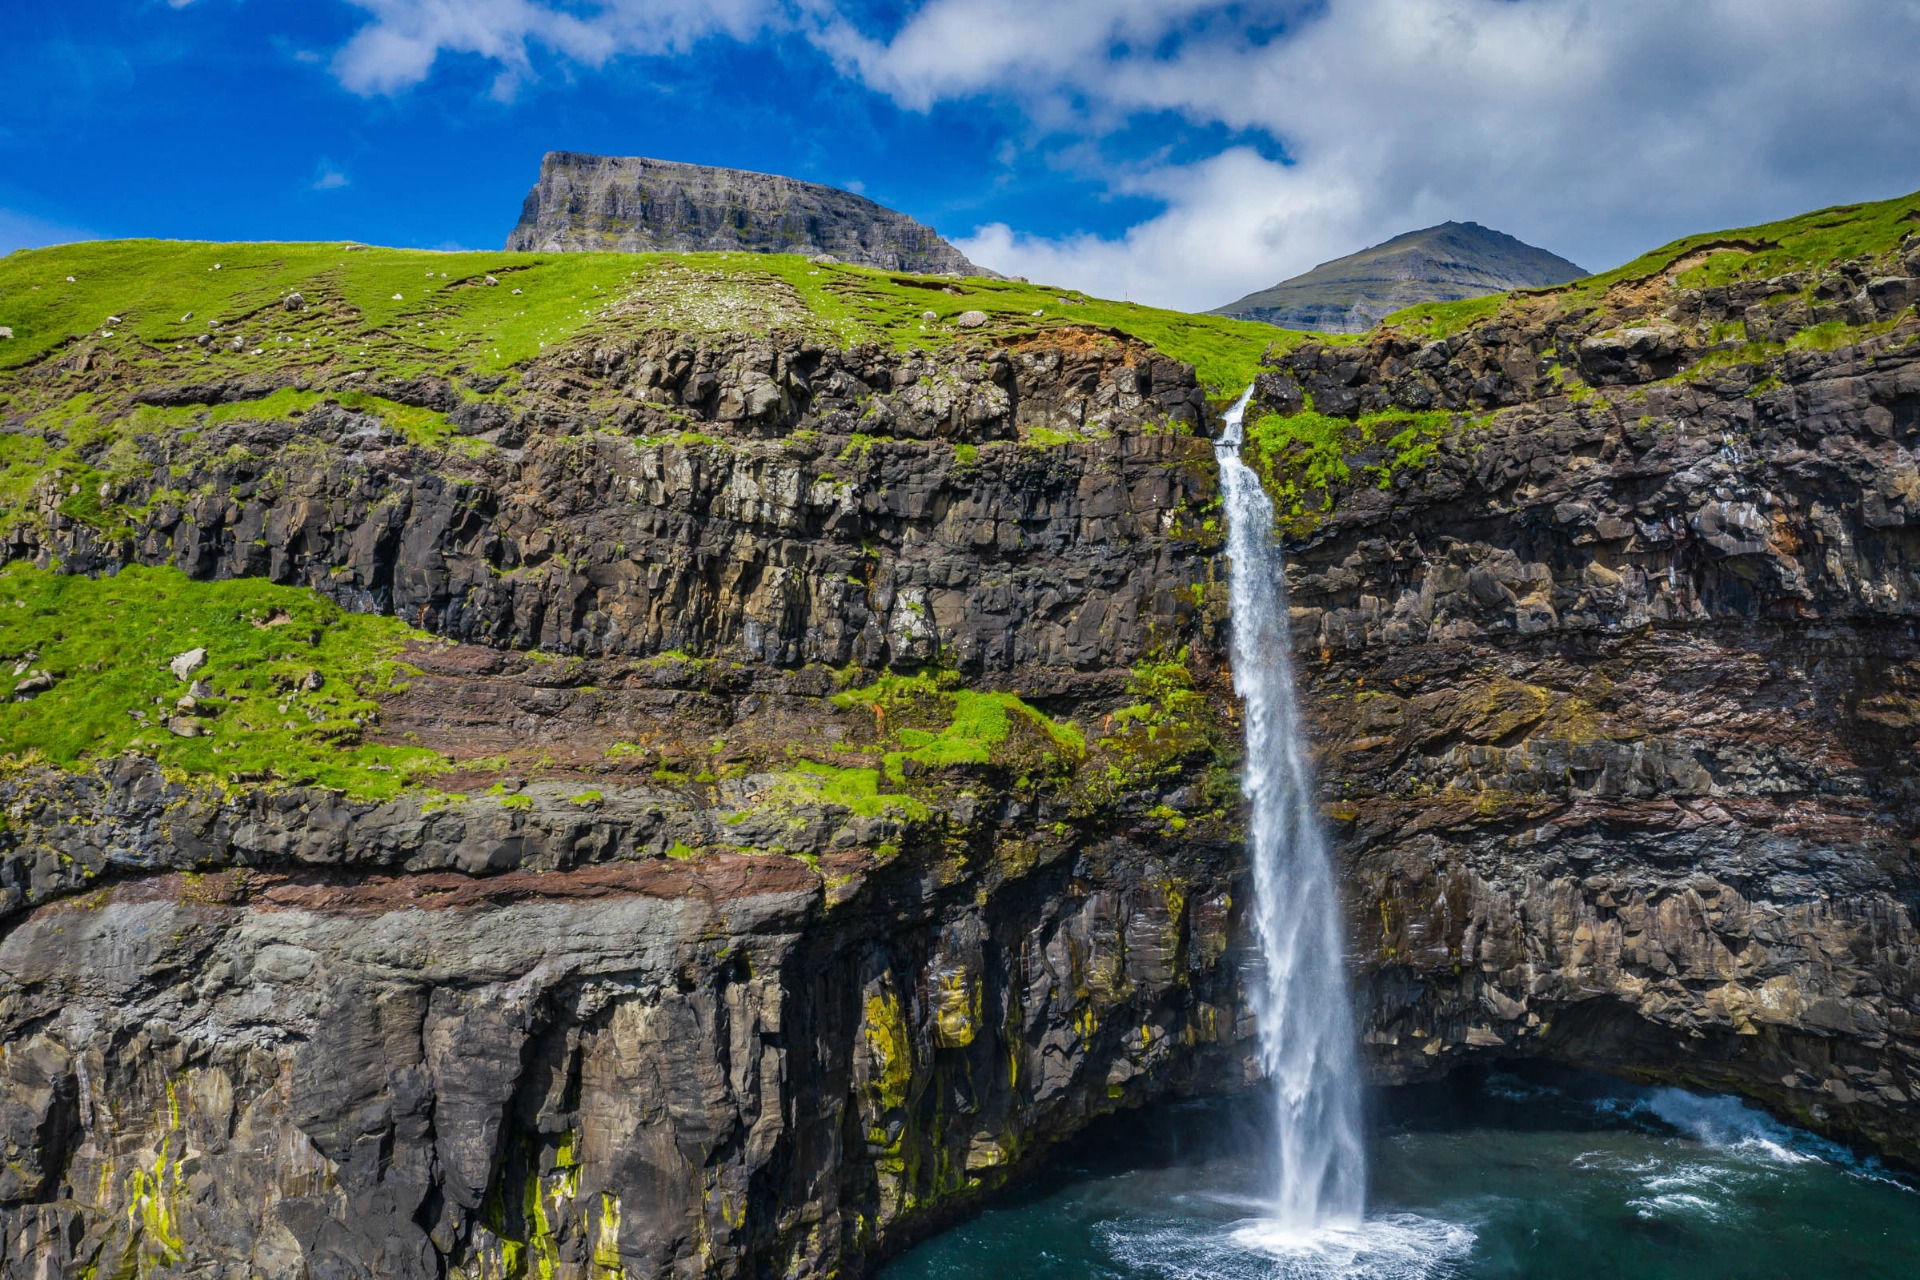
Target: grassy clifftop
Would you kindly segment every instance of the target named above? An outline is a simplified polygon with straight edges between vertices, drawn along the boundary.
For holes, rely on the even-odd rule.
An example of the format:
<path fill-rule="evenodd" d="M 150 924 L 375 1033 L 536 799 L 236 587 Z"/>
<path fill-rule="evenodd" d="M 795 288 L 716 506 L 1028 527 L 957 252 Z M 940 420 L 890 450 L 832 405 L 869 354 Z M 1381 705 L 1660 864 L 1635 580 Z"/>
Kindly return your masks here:
<path fill-rule="evenodd" d="M 694 333 L 791 328 L 828 343 L 931 348 L 981 337 L 1004 342 L 1077 325 L 1128 333 L 1195 367 L 1212 394 L 1229 397 L 1250 381 L 1268 344 L 1298 340 L 1259 323 L 1168 311 L 1012 281 L 915 276 L 860 267 L 817 265 L 792 255 L 443 253 L 336 244 L 109 241 L 16 252 L 0 261 L 0 320 L 15 336 L 0 343 L 0 377 L 69 344 L 88 342 L 123 359 L 152 362 L 157 375 L 182 364 L 224 377 L 269 366 L 362 367 L 394 375 L 450 371 L 503 373 L 555 346 L 615 330 L 664 329 Z M 262 321 L 296 292 L 307 310 L 263 340 Z M 956 326 L 958 316 L 976 309 L 990 318 L 980 329 Z"/>
<path fill-rule="evenodd" d="M 1654 249 L 1617 268 L 1563 285 L 1445 303 L 1423 304 L 1391 314 L 1381 324 L 1432 338 L 1442 337 L 1500 313 L 1510 301 L 1544 300 L 1551 305 L 1571 308 L 1596 304 L 1612 290 L 1674 277 L 1680 288 L 1705 288 L 1742 281 L 1770 279 L 1783 274 L 1891 252 L 1910 234 L 1920 230 L 1920 192 L 1882 201 L 1836 206 L 1773 222 L 1688 236 Z"/>

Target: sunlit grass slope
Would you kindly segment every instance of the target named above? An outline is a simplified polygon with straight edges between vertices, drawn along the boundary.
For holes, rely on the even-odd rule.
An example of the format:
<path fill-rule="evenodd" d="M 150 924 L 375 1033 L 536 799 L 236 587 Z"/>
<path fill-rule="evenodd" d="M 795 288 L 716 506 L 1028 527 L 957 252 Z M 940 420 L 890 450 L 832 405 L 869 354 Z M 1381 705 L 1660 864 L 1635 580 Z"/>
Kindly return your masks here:
<path fill-rule="evenodd" d="M 895 348 L 933 347 L 983 336 L 1002 342 L 1069 324 L 1111 329 L 1147 341 L 1171 358 L 1192 362 L 1213 395 L 1234 393 L 1251 379 L 1267 345 L 1299 338 L 1256 322 L 1180 313 L 1011 281 L 912 276 L 860 267 L 816 265 L 793 255 L 437 253 L 338 244 L 106 241 L 18 252 L 0 260 L 0 324 L 13 329 L 13 340 L 0 342 L 0 373 L 79 337 L 167 352 L 212 330 L 223 339 L 296 291 L 319 310 L 303 332 L 299 352 L 261 353 L 366 363 L 399 375 L 458 367 L 480 373 L 506 371 L 561 343 L 619 329 L 677 329 L 697 333 L 788 326 L 842 346 L 871 341 Z M 251 355 L 214 343 L 200 358 L 244 366 Z M 951 323 L 969 309 L 987 313 L 991 323 L 982 331 L 961 330 Z"/>
<path fill-rule="evenodd" d="M 1560 286 L 1447 303 L 1421 304 L 1390 315 L 1380 323 L 1430 338 L 1442 337 L 1497 314 L 1507 299 L 1546 299 L 1569 306 L 1594 303 L 1613 288 L 1676 274 L 1682 288 L 1705 288 L 1745 280 L 1768 279 L 1794 271 L 1816 268 L 1839 261 L 1887 253 L 1920 228 L 1920 192 L 1883 201 L 1833 207 L 1766 224 L 1690 235 L 1650 251 L 1617 268 Z"/>

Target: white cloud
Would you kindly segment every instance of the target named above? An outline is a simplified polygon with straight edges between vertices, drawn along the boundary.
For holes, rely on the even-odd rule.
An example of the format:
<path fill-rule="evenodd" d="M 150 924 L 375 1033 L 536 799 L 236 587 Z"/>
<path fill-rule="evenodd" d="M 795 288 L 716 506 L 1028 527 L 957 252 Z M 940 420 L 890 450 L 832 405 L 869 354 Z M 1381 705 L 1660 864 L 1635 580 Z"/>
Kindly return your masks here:
<path fill-rule="evenodd" d="M 1100 295 L 1195 309 L 1218 305 L 1250 291 L 1249 279 L 1272 284 L 1302 257 L 1322 261 L 1349 251 L 1345 230 L 1366 204 L 1363 192 L 1335 183 L 1300 182 L 1294 170 L 1242 146 L 1190 166 L 1159 168 L 1120 179 L 1115 185 L 1123 193 L 1157 198 L 1168 202 L 1168 212 L 1137 225 L 1116 239 L 1081 234 L 1054 240 L 1022 235 L 999 223 L 956 241 L 975 262 L 1038 282 L 1086 289 Z"/>
<path fill-rule="evenodd" d="M 1018 103 L 1030 125 L 1009 143 L 1014 161 L 1037 148 L 1121 193 L 1159 199 L 1166 209 L 1117 237 L 1030 238 L 1000 225 L 980 228 L 962 246 L 986 266 L 1109 294 L 1189 308 L 1209 307 L 1402 231 L 1452 218 L 1479 221 L 1601 269 L 1678 234 L 1780 216 L 1828 203 L 1896 194 L 1920 184 L 1920 0 L 1049 0 L 925 0 L 889 35 L 844 15 L 833 0 L 350 0 L 371 18 L 331 60 L 340 82 L 359 94 L 397 93 L 426 78 L 442 52 L 477 56 L 499 66 L 495 92 L 505 98 L 530 74 L 533 47 L 593 68 L 620 54 L 682 54 L 710 36 L 750 40 L 769 30 L 803 31 L 844 70 L 912 111 L 986 96 Z M 1219 154 L 1182 164 L 1101 159 L 1116 127 L 1162 114 L 1273 140 L 1286 164 L 1223 142 Z"/>
<path fill-rule="evenodd" d="M 1284 5 L 1239 5 L 1232 23 L 1188 0 L 1123 0 L 1104 7 L 1050 0 L 932 0 L 885 44 L 834 25 L 825 40 L 854 72 L 907 107 L 986 93 L 1018 99 L 1043 127 L 1098 134 L 1116 120 L 1153 111 L 1265 134 L 1279 141 L 1293 163 L 1283 165 L 1234 151 L 1194 164 L 1118 175 L 1115 190 L 1161 196 L 1169 208 L 1119 237 L 1033 240 L 990 226 L 964 243 L 987 266 L 1174 306 L 1208 307 L 1396 233 L 1449 218 L 1479 220 L 1601 269 L 1672 236 L 1853 199 L 1895 194 L 1920 184 L 1920 132 L 1908 127 L 1920 104 L 1920 3 L 1910 0 L 1458 0 L 1333 0 L 1300 18 Z M 1260 20 L 1286 28 L 1273 39 L 1251 39 L 1244 24 Z"/>
<path fill-rule="evenodd" d="M 311 185 L 314 191 L 325 191 L 339 189 L 350 185 L 350 180 L 342 172 L 323 162 L 319 169 L 318 175 Z"/>
<path fill-rule="evenodd" d="M 398 93 L 425 79 L 441 52 L 473 54 L 502 66 L 494 87 L 495 97 L 510 98 L 520 82 L 531 75 L 530 43 L 595 68 L 617 54 L 659 54 L 683 52 L 701 39 L 718 34 L 747 40 L 774 14 L 774 0 L 603 0 L 583 15 L 537 0 L 349 0 L 373 16 L 334 56 L 331 69 L 347 89 L 365 95 Z"/>

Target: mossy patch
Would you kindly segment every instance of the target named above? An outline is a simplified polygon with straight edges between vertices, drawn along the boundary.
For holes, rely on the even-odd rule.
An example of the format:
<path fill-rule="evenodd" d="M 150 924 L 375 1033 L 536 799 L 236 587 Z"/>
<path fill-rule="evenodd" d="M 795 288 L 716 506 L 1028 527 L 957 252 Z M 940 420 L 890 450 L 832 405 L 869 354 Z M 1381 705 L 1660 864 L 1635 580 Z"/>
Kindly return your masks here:
<path fill-rule="evenodd" d="M 841 806 L 862 817 L 893 816 L 909 822 L 925 821 L 929 814 L 928 807 L 912 796 L 882 791 L 880 770 L 872 768 L 845 768 L 802 759 L 792 769 L 782 772 L 766 803 L 773 805 L 824 804 Z"/>
<path fill-rule="evenodd" d="M 1317 413 L 1310 408 L 1291 415 L 1265 414 L 1246 428 L 1243 456 L 1260 476 L 1274 502 L 1277 521 L 1288 526 L 1308 525 L 1333 506 L 1335 490 L 1366 482 L 1388 490 L 1400 473 L 1426 465 L 1449 435 L 1477 424 L 1468 416 L 1444 412 L 1388 412 L 1351 419 Z"/>
<path fill-rule="evenodd" d="M 381 697 L 398 690 L 411 670 L 398 657 L 413 632 L 393 618 L 349 613 L 310 591 L 256 580 L 199 583 L 172 569 L 128 568 L 116 577 L 94 579 L 16 565 L 0 573 L 0 674 L 10 700 L 0 704 L 0 750 L 70 768 L 126 751 L 140 752 L 175 770 L 222 780 L 299 780 L 372 798 L 387 797 L 445 767 L 441 755 L 421 748 L 369 744 Z M 171 658 L 194 649 L 206 650 L 206 663 L 183 682 L 168 668 Z M 28 698 L 18 692 L 42 672 L 52 685 Z M 193 697 L 193 680 L 210 693 Z"/>
<path fill-rule="evenodd" d="M 909 762 L 932 770 L 967 765 L 1009 765 L 1018 768 L 1068 767 L 1085 755 L 1085 736 L 1071 723 L 1053 720 L 1012 693 L 959 689 L 956 673 L 925 671 L 911 675 L 886 675 L 872 685 L 835 694 L 833 702 L 844 708 L 863 708 L 874 714 L 876 735 L 884 748 L 884 772 L 896 785 L 905 781 Z"/>

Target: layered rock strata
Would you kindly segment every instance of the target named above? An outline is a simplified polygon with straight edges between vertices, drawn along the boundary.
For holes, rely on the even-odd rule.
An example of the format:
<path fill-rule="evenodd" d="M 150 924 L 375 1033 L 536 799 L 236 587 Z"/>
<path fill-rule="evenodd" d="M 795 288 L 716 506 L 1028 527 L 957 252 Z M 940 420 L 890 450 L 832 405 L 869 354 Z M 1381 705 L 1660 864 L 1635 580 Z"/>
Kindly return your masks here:
<path fill-rule="evenodd" d="M 324 383 L 445 411 L 465 437 L 428 449 L 343 404 L 131 437 L 117 524 L 70 515 L 71 488 L 52 475 L 7 530 L 8 558 L 91 573 L 168 563 L 198 578 L 263 575 L 419 625 L 408 687 L 385 695 L 368 734 L 442 750 L 455 771 L 381 803 L 286 780 L 171 776 L 136 754 L 73 771 L 15 759 L 2 776 L 0 1273 L 69 1274 L 608 1276 L 852 1274 L 992 1189 L 1094 1113 L 1250 1078 L 1237 908 L 1245 900 L 1214 472 L 1192 371 L 1135 343 L 1083 331 L 929 354 L 745 337 L 696 341 L 635 326 L 545 354 L 506 387 L 420 379 Z M 1276 351 L 1261 374 L 1249 441 L 1285 510 L 1295 642 L 1341 864 L 1369 1066 L 1387 1083 L 1522 1054 L 1733 1091 L 1903 1164 L 1918 1163 L 1913 758 L 1919 678 L 1909 529 L 1920 490 L 1920 258 L 1895 255 L 1697 293 L 1652 276 L 1602 293 L 1521 298 L 1469 331 Z M 25 375 L 157 405 L 249 404 L 281 384 L 144 385 L 80 347 Z"/>
<path fill-rule="evenodd" d="M 612 157 L 552 151 L 543 157 L 539 180 L 526 198 L 520 219 L 505 245 L 517 251 L 734 252 L 829 254 L 844 262 L 896 271 L 987 275 L 930 227 L 853 192 L 776 175 L 635 157 Z"/>
<path fill-rule="evenodd" d="M 1090 1116 L 1165 1094 L 1244 1081 L 1247 1026 L 1230 957 L 1242 867 L 1215 723 L 1225 677 L 1204 653 L 1172 667 L 1185 711 L 1169 714 L 1133 669 L 1208 626 L 1210 453 L 1189 431 L 1205 410 L 1189 369 L 1119 341 L 917 356 L 746 340 L 696 348 L 659 333 L 560 355 L 467 423 L 478 447 L 428 451 L 341 407 L 208 430 L 190 444 L 155 436 L 147 489 L 112 496 L 148 521 L 114 536 L 58 512 L 15 526 L 13 556 L 100 574 L 141 562 L 208 577 L 263 575 L 400 615 L 438 635 L 404 655 L 416 674 L 380 705 L 376 734 L 445 751 L 459 771 L 386 803 L 260 778 L 179 779 L 134 754 L 76 773 L 16 762 L 7 772 L 1 1005 L 8 1098 L 0 1262 L 5 1274 L 466 1275 L 801 1275 L 853 1270 L 979 1196 Z M 928 667 L 962 674 L 1004 720 L 990 749 L 949 765 L 885 755 L 942 728 L 937 701 L 850 696 L 884 672 Z M 1023 429 L 1077 436 L 1049 450 L 1018 445 Z M 162 388 L 152 398 L 207 403 L 226 390 Z M 447 394 L 430 382 L 381 390 L 431 404 Z M 1083 746 L 1048 716 L 1089 726 Z"/>
<path fill-rule="evenodd" d="M 1398 467 L 1389 444 L 1354 454 L 1353 483 L 1301 494 L 1290 570 L 1295 636 L 1318 717 L 1329 806 L 1347 863 L 1369 1046 L 1386 1080 L 1420 1079 L 1473 1056 L 1528 1054 L 1745 1093 L 1793 1119 L 1920 1164 L 1920 996 L 1914 691 L 1920 672 L 1913 549 L 1920 437 L 1920 253 L 1702 291 L 1634 281 L 1585 306 L 1523 302 L 1492 323 L 1430 343 L 1386 333 L 1359 348 L 1303 347 L 1275 360 L 1259 386 L 1270 411 L 1365 415 L 1395 410 L 1465 410 L 1421 445 L 1432 456 Z"/>

